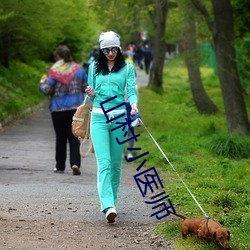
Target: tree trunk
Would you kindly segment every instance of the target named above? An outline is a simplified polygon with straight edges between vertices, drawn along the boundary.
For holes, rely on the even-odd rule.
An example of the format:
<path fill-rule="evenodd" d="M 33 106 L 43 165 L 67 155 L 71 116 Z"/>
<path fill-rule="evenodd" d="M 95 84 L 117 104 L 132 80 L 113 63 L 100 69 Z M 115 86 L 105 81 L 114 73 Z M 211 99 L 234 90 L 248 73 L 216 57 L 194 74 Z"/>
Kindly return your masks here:
<path fill-rule="evenodd" d="M 213 21 L 203 3 L 199 0 L 191 0 L 194 5 L 204 17 L 211 32 L 212 33 L 218 68 L 218 73 L 221 86 L 228 129 L 231 132 L 239 134 L 250 134 L 250 125 L 244 99 L 243 91 L 240 84 L 237 68 L 234 44 L 233 19 L 232 8 L 229 0 L 212 0 L 215 24 Z"/>
<path fill-rule="evenodd" d="M 200 72 L 200 58 L 196 46 L 196 35 L 195 18 L 189 14 L 193 11 L 192 6 L 187 6 L 187 9 L 185 21 L 185 49 L 186 61 L 188 72 L 190 85 L 193 98 L 197 108 L 200 113 L 206 113 L 210 114 L 219 112 L 216 106 L 211 100 L 207 94 L 202 83 Z"/>
<path fill-rule="evenodd" d="M 150 88 L 152 87 L 156 87 L 160 89 L 163 89 L 163 69 L 165 57 L 166 49 L 166 44 L 164 40 L 165 29 L 166 25 L 166 20 L 168 9 L 168 1 L 166 0 L 157 0 L 155 22 L 155 34 L 153 46 L 153 59 L 152 66 L 150 72 L 148 87 Z"/>
<path fill-rule="evenodd" d="M 221 85 L 222 92 L 226 116 L 227 120 L 228 128 L 230 132 L 234 132 L 238 134 L 246 134 L 250 133 L 250 126 L 249 122 L 242 89 L 239 79 L 237 68 L 235 50 L 234 46 L 233 27 L 233 20 L 232 9 L 230 4 L 230 0 L 212 0 L 213 8 L 215 19 L 215 26 L 216 32 L 213 38 L 214 40 L 215 49 L 218 67 L 218 73 Z"/>

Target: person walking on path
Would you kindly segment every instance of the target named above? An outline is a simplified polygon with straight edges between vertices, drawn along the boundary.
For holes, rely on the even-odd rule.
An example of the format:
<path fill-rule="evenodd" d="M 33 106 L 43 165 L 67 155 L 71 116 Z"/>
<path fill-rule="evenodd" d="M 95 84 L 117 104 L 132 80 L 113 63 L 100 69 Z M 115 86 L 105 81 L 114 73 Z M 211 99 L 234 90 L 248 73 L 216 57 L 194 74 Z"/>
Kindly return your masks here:
<path fill-rule="evenodd" d="M 145 69 L 146 74 L 149 74 L 149 71 L 151 63 L 153 56 L 152 57 L 152 52 L 148 45 L 146 43 L 143 54 L 144 59 L 144 63 Z"/>
<path fill-rule="evenodd" d="M 73 171 L 73 175 L 80 175 L 81 173 L 80 169 L 81 163 L 81 159 L 79 150 L 80 142 L 72 133 L 72 118 L 77 108 L 84 101 L 84 87 L 86 87 L 87 79 L 87 74 L 80 65 L 73 61 L 70 50 L 67 46 L 59 46 L 55 52 L 56 63 L 49 69 L 48 76 L 43 77 L 39 85 L 39 89 L 43 94 L 52 96 L 51 97 L 49 108 L 56 137 L 56 150 L 55 155 L 56 165 L 53 172 L 60 173 L 64 173 L 66 166 L 67 145 L 67 141 L 69 141 L 70 161 L 70 165 Z"/>
<path fill-rule="evenodd" d="M 117 127 L 117 123 L 126 122 L 125 115 L 116 119 L 116 122 L 111 122 L 107 123 L 107 120 L 100 103 L 105 102 L 102 107 L 106 110 L 117 107 L 117 109 L 111 111 L 107 114 L 115 118 L 126 112 L 125 105 L 116 107 L 124 102 L 124 92 L 126 88 L 127 97 L 131 105 L 131 115 L 135 115 L 138 111 L 137 104 L 137 97 L 135 85 L 135 71 L 133 65 L 125 62 L 124 58 L 121 52 L 120 41 L 120 36 L 111 30 L 100 34 L 99 38 L 100 46 L 100 51 L 98 59 L 89 66 L 88 81 L 89 86 L 86 88 L 86 92 L 93 101 L 93 107 L 91 117 L 90 131 L 93 142 L 97 163 L 97 187 L 101 205 L 101 212 L 105 213 L 108 223 L 113 223 L 117 215 L 115 204 L 118 198 L 118 190 L 120 185 L 122 160 L 124 144 L 118 144 L 115 138 L 123 138 L 125 132 L 121 129 L 111 130 Z M 112 100 L 104 102 L 110 99 Z"/>

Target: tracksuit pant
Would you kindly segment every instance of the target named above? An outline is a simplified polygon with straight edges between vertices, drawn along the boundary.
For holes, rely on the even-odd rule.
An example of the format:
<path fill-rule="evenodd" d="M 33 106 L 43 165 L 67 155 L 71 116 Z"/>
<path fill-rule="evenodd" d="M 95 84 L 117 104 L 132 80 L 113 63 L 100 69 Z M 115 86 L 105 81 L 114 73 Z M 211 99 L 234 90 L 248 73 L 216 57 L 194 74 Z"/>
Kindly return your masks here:
<path fill-rule="evenodd" d="M 78 139 L 72 133 L 72 118 L 76 110 L 71 110 L 67 111 L 53 112 L 51 113 L 53 125 L 56 136 L 56 153 L 55 151 L 56 166 L 57 170 L 65 171 L 66 166 L 67 146 L 67 142 L 69 142 L 70 162 L 70 166 L 77 165 L 80 169 L 81 163 L 81 158 L 79 150 L 80 143 Z"/>
<path fill-rule="evenodd" d="M 124 144 L 117 144 L 116 137 L 121 142 L 127 139 L 124 135 L 125 131 L 122 131 L 122 127 L 111 132 L 111 129 L 115 128 L 120 125 L 115 122 L 125 122 L 126 116 L 121 117 L 109 123 L 106 123 L 107 119 L 103 113 L 96 113 L 92 111 L 91 116 L 91 121 L 90 132 L 94 147 L 97 163 L 97 187 L 100 200 L 101 204 L 101 211 L 104 212 L 107 208 L 111 207 L 115 207 L 116 202 L 118 198 L 118 191 L 120 184 L 121 175 L 122 159 Z M 117 118 L 118 114 L 113 116 Z"/>

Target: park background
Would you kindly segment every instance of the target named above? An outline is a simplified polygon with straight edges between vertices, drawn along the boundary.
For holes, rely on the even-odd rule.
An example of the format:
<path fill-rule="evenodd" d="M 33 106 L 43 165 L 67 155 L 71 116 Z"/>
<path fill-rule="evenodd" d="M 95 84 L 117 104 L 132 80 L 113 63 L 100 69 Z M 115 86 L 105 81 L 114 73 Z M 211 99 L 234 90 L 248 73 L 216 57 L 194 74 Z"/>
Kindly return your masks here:
<path fill-rule="evenodd" d="M 113 30 L 121 35 L 122 46 L 125 51 L 129 44 L 149 44 L 153 51 L 154 56 L 147 86 L 139 90 L 139 107 L 143 121 L 149 129 L 207 213 L 230 229 L 232 249 L 249 249 L 250 244 L 249 187 L 250 152 L 249 125 L 250 99 L 249 66 L 250 55 L 249 14 L 244 10 L 249 9 L 249 1 L 243 0 L 202 1 L 196 0 L 169 1 L 165 0 L 143 0 L 138 3 L 132 0 L 114 1 L 96 0 L 92 1 L 84 0 L 66 2 L 61 0 L 55 1 L 37 0 L 34 7 L 34 1 L 1 0 L 0 7 L 0 126 L 6 126 L 14 120 L 21 118 L 41 105 L 47 105 L 48 99 L 39 93 L 38 84 L 41 77 L 53 63 L 53 52 L 58 45 L 65 44 L 71 49 L 74 59 L 81 64 L 88 60 L 93 46 L 98 45 L 98 36 L 102 31 Z M 160 172 L 175 208 L 190 217 L 203 215 L 187 192 L 166 160 L 156 148 L 145 130 L 138 128 L 143 139 L 137 141 L 140 147 L 150 152 L 150 156 L 147 160 L 146 167 L 156 166 Z M 156 227 L 156 232 L 165 234 L 166 238 L 175 239 L 175 249 L 200 249 L 199 243 L 195 238 L 186 243 L 178 238 L 180 221 L 160 223 Z M 234 62 L 237 67 L 220 68 L 223 56 Z M 226 49 L 229 45 L 229 50 L 222 51 L 223 46 L 217 45 L 220 35 Z M 221 69 L 227 73 L 228 81 L 223 83 L 224 78 L 220 72 Z M 218 249 L 212 244 L 206 244 L 203 249 Z M 240 103 L 238 112 L 232 112 L 235 104 Z M 221 12 L 222 20 L 217 17 Z"/>

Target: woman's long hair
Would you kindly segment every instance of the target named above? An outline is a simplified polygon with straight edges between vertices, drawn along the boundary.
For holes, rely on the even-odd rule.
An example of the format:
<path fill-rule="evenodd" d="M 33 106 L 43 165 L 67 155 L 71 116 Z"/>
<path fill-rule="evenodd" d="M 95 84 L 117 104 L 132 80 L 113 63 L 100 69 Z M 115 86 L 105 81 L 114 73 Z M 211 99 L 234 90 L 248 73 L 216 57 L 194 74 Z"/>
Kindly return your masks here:
<path fill-rule="evenodd" d="M 100 73 L 104 75 L 109 74 L 109 71 L 107 63 L 107 59 L 105 55 L 103 53 L 101 49 L 98 57 L 96 65 L 96 73 L 98 74 Z M 125 60 L 120 50 L 121 49 L 118 49 L 116 58 L 115 59 L 115 64 L 112 70 L 112 72 L 117 72 L 126 65 Z"/>

